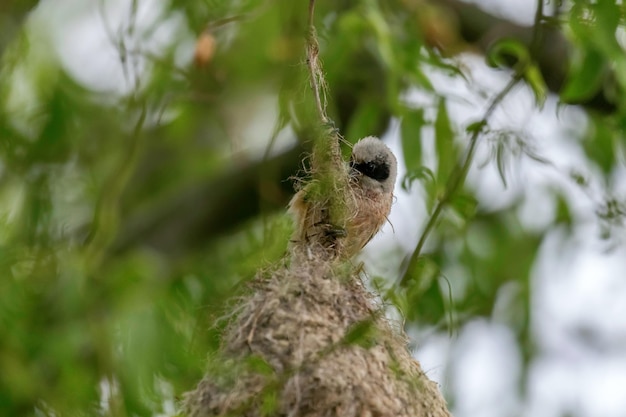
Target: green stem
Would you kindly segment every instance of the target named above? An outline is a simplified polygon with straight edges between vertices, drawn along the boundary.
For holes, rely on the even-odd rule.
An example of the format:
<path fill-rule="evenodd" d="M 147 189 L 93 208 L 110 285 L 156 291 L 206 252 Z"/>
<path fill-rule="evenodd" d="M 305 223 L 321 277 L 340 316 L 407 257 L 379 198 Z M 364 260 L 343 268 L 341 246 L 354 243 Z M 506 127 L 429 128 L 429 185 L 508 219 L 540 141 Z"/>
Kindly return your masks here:
<path fill-rule="evenodd" d="M 141 148 L 142 130 L 146 116 L 146 107 L 142 104 L 140 114 L 130 137 L 130 148 L 126 153 L 118 168 L 106 182 L 96 206 L 92 228 L 85 255 L 88 267 L 92 270 L 98 267 L 106 249 L 114 238 L 117 231 L 119 220 L 119 202 L 122 194 L 135 168 Z"/>
<path fill-rule="evenodd" d="M 473 131 L 463 162 L 455 171 L 448 181 L 444 194 L 439 200 L 428 221 L 415 249 L 411 255 L 408 263 L 400 278 L 395 286 L 405 286 L 409 278 L 410 273 L 418 262 L 424 246 L 429 235 L 437 223 L 443 210 L 450 202 L 452 197 L 464 183 L 472 163 L 479 137 L 482 129 L 478 128 Z M 492 100 L 482 118 L 478 123 L 479 126 L 485 126 L 495 110 L 505 97 L 522 78 L 523 74 L 516 74 L 507 84 Z"/>

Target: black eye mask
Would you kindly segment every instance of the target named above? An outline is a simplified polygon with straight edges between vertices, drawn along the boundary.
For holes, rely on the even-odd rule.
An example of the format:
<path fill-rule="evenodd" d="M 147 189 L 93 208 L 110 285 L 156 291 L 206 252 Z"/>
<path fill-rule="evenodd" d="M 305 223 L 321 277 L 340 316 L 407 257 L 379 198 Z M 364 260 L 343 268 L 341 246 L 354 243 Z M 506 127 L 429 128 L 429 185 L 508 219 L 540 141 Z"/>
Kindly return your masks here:
<path fill-rule="evenodd" d="M 379 181 L 383 181 L 389 178 L 390 173 L 390 169 L 388 164 L 384 162 L 375 161 L 363 162 L 357 163 L 351 160 L 350 166 L 365 175 L 375 180 Z"/>

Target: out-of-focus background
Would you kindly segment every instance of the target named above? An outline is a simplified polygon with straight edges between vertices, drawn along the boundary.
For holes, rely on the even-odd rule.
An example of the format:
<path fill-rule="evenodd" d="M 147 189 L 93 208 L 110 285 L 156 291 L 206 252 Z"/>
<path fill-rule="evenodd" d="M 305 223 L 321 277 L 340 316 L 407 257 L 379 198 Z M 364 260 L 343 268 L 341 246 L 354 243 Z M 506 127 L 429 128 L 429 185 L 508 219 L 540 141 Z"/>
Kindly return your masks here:
<path fill-rule="evenodd" d="M 179 397 L 202 377 L 207 357 L 219 347 L 219 334 L 236 296 L 255 273 L 283 257 L 291 224 L 284 211 L 310 145 L 311 100 L 303 51 L 308 3 L 288 0 L 10 0 L 0 3 L 0 416 L 38 415 L 172 416 Z M 317 1 L 316 23 L 328 89 L 328 111 L 347 141 L 378 134 L 391 146 L 402 163 L 390 222 L 362 253 L 370 287 L 411 337 L 411 346 L 427 375 L 438 382 L 455 416 L 626 417 L 626 298 L 625 201 L 626 54 L 625 5 L 617 0 L 533 1 L 392 0 L 328 1 Z M 450 179 L 466 156 L 474 130 L 481 128 L 465 184 L 454 191 L 425 242 L 419 261 L 407 270 L 406 265 Z M 515 76 L 521 80 L 503 96 L 486 124 L 478 124 L 495 98 Z M 404 275 L 406 287 L 393 286 Z"/>

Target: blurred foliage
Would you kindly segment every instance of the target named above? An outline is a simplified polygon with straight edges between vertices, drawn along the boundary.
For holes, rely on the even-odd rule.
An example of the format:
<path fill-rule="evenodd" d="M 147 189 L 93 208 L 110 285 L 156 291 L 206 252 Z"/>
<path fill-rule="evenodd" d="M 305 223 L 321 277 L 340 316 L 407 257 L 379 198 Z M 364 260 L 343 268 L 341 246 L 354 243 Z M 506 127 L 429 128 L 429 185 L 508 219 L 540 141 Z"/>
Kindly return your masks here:
<path fill-rule="evenodd" d="M 302 2 L 249 0 L 233 1 L 201 0 L 165 2 L 158 19 L 146 27 L 141 21 L 142 0 L 113 5 L 124 18 L 108 27 L 109 44 L 123 76 L 120 91 L 108 91 L 79 81 L 60 56 L 52 28 L 41 23 L 64 15 L 45 16 L 44 2 L 8 1 L 0 5 L 0 385 L 0 415 L 100 415 L 123 416 L 172 415 L 177 398 L 201 378 L 209 354 L 215 352 L 235 295 L 248 291 L 245 281 L 282 258 L 290 231 L 283 210 L 289 196 L 284 166 L 301 167 L 302 151 L 265 150 L 270 145 L 271 129 L 261 135 L 258 120 L 277 114 L 275 131 L 298 143 L 307 138 L 311 108 L 303 54 L 306 8 Z M 406 176 L 402 180 L 404 189 L 423 187 L 429 213 L 436 204 L 463 155 L 467 136 L 477 129 L 494 145 L 489 163 L 495 165 L 505 184 L 511 157 L 541 160 L 519 134 L 491 131 L 487 125 L 460 126 L 448 109 L 448 97 L 436 91 L 428 76 L 434 72 L 464 78 L 462 66 L 448 57 L 466 49 L 449 11 L 418 0 L 362 1 L 318 2 L 317 22 L 329 91 L 328 110 L 348 141 L 384 132 L 393 116 L 399 120 Z M 374 280 L 380 291 L 402 311 L 410 325 L 455 329 L 477 316 L 491 316 L 505 289 L 513 289 L 505 323 L 515 329 L 527 357 L 533 353 L 529 332 L 530 273 L 542 235 L 522 228 L 516 214 L 521 201 L 495 212 L 484 212 L 473 189 L 462 187 L 451 197 L 430 239 L 428 250 L 409 273 L 409 285 L 399 291 L 387 280 Z M 620 1 L 576 1 L 556 19 L 542 21 L 562 28 L 572 42 L 571 65 L 561 96 L 564 102 L 581 102 L 602 90 L 615 102 L 614 114 L 590 114 L 588 132 L 580 132 L 584 153 L 606 178 L 607 198 L 598 206 L 598 218 L 610 225 L 619 224 L 626 212 L 622 199 L 610 193 L 610 178 L 624 158 L 626 60 L 623 48 L 624 6 Z M 541 106 L 546 93 L 539 71 L 524 45 L 513 42 L 503 44 L 520 72 Z M 193 65 L 190 50 L 202 33 L 209 33 L 217 46 L 202 67 Z M 554 191 L 558 205 L 553 226 L 574 223 L 566 198 Z M 417 89 L 430 99 L 427 105 L 416 109 L 403 98 L 408 89 Z M 433 135 L 436 168 L 426 165 L 425 136 Z M 166 43 L 149 44 L 161 26 L 174 25 Z M 107 12 L 94 1 L 89 12 L 74 19 L 90 19 Z M 57 4 L 69 17 L 72 1 Z M 94 47 L 84 61 L 105 53 Z M 585 188 L 584 178 L 578 176 L 572 181 Z M 194 240 L 177 240 L 180 235 L 194 235 Z M 271 164 L 289 156 L 289 163 Z"/>

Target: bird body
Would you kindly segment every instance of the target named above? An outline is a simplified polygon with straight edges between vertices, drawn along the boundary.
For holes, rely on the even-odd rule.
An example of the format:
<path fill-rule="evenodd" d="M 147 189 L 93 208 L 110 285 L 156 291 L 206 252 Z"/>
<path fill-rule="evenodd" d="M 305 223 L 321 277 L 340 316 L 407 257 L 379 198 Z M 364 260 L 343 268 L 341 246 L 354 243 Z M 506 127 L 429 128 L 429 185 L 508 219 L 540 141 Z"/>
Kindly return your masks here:
<path fill-rule="evenodd" d="M 345 203 L 348 210 L 344 228 L 340 228 L 328 222 L 328 208 L 311 196 L 311 186 L 305 186 L 290 200 L 289 211 L 293 217 L 296 228 L 292 237 L 292 248 L 297 249 L 308 249 L 317 244 L 334 248 L 337 255 L 342 258 L 349 259 L 361 250 L 381 228 L 387 219 L 393 201 L 393 191 L 397 170 L 397 161 L 390 149 L 381 141 L 374 137 L 365 137 L 354 145 L 348 168 L 349 185 L 345 192 Z"/>

